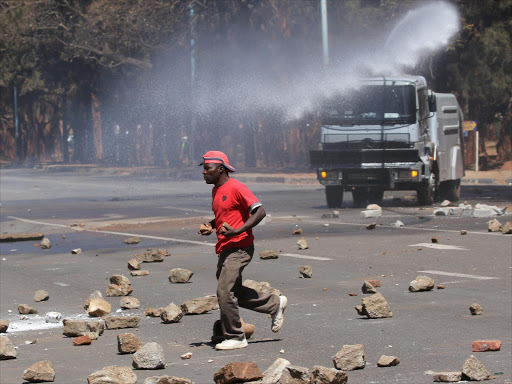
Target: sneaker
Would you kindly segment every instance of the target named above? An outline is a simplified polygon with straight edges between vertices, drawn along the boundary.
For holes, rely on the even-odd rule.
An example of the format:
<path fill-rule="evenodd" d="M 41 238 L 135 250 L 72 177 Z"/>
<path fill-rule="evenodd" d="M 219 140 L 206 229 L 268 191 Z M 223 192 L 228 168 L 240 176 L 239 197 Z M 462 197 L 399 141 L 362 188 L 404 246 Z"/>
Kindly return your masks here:
<path fill-rule="evenodd" d="M 272 314 L 272 331 L 275 333 L 279 332 L 283 325 L 284 321 L 284 312 L 287 306 L 287 300 L 286 296 L 280 296 L 280 303 L 279 307 L 277 311 L 273 316 Z"/>
<path fill-rule="evenodd" d="M 225 340 L 222 342 L 216 345 L 215 348 L 217 350 L 230 350 L 246 348 L 248 345 L 248 343 L 245 337 L 245 335 L 243 340 L 229 339 Z"/>

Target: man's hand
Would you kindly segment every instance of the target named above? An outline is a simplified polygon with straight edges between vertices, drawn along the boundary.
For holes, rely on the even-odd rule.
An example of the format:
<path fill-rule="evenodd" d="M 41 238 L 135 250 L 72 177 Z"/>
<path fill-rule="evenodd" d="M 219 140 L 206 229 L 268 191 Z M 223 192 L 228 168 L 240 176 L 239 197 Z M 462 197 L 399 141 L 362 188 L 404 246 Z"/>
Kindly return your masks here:
<path fill-rule="evenodd" d="M 204 236 L 208 236 L 209 235 L 213 232 L 213 228 L 210 223 L 203 223 L 205 224 L 201 224 L 199 229 L 198 233 Z"/>
<path fill-rule="evenodd" d="M 235 229 L 228 224 L 229 223 L 224 222 L 222 226 L 219 231 L 220 231 L 221 234 L 226 237 L 229 237 L 240 234 Z"/>

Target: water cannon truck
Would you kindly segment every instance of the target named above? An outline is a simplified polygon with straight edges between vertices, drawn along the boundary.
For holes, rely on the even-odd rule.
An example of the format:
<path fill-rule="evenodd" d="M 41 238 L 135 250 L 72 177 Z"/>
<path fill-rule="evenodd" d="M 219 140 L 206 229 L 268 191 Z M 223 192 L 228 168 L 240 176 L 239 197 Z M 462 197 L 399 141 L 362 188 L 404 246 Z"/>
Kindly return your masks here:
<path fill-rule="evenodd" d="M 405 190 L 416 190 L 419 205 L 430 205 L 438 199 L 457 201 L 460 195 L 460 182 L 464 174 L 463 159 L 463 114 L 454 94 L 436 93 L 429 89 L 425 77 L 403 75 L 390 77 L 382 76 L 363 79 L 359 87 L 328 98 L 323 104 L 319 112 L 321 124 L 321 141 L 318 149 L 310 150 L 310 160 L 312 167 L 316 168 L 318 181 L 324 186 L 328 208 L 336 208 L 342 205 L 344 192 L 351 192 L 355 206 L 362 207 L 370 203 L 382 203 L 384 191 Z"/>

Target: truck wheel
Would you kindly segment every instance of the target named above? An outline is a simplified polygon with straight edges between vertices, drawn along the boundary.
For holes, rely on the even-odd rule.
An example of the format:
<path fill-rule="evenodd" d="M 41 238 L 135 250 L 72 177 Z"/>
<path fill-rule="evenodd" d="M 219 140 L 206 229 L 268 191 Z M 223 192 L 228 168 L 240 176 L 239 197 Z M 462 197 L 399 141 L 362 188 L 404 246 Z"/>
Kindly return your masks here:
<path fill-rule="evenodd" d="M 343 200 L 343 187 L 341 186 L 326 186 L 325 193 L 326 191 L 326 198 L 327 204 L 329 208 L 340 208 L 342 204 Z"/>
<path fill-rule="evenodd" d="M 460 198 L 460 179 L 456 179 L 458 180 L 450 180 L 443 182 L 440 183 L 440 195 L 442 200 L 446 199 L 452 202 L 457 202 Z"/>
<path fill-rule="evenodd" d="M 368 203 L 371 204 L 381 204 L 383 199 L 384 191 L 383 189 L 379 188 L 370 188 L 368 192 Z"/>
<path fill-rule="evenodd" d="M 435 175 L 432 173 L 429 180 L 422 182 L 417 191 L 417 197 L 419 205 L 432 205 L 436 198 L 436 192 L 438 193 L 436 186 L 437 186 L 436 179 Z"/>
<path fill-rule="evenodd" d="M 354 206 L 357 207 L 366 207 L 366 206 L 368 202 L 369 192 L 368 194 L 368 189 L 364 187 L 356 187 L 356 188 L 352 190 L 353 202 Z"/>

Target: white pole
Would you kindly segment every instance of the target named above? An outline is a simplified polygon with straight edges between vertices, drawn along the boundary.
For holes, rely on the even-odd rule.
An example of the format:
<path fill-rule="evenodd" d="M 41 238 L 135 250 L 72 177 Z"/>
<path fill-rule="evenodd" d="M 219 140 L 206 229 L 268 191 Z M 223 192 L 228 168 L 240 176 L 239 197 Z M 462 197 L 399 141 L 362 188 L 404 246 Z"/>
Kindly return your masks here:
<path fill-rule="evenodd" d="M 475 171 L 479 172 L 479 133 L 480 132 L 476 131 L 475 146 L 475 155 L 476 153 L 475 162 Z"/>
<path fill-rule="evenodd" d="M 328 47 L 328 35 L 327 12 L 327 0 L 321 0 L 321 11 L 322 33 L 322 37 L 323 57 L 323 61 L 324 69 L 327 69 L 328 64 L 329 60 Z"/>

